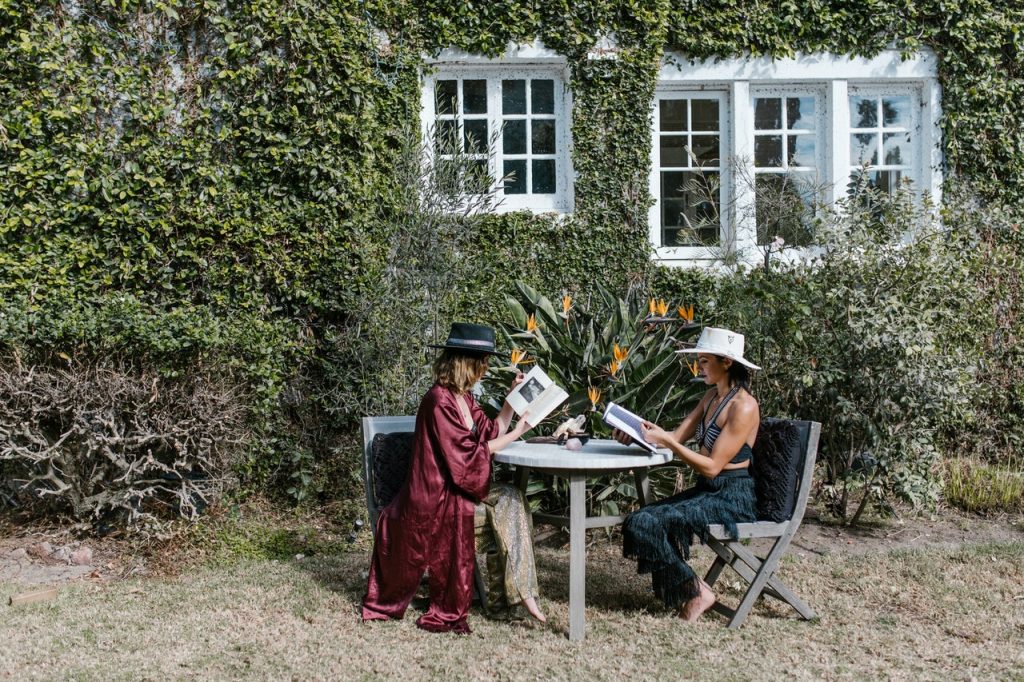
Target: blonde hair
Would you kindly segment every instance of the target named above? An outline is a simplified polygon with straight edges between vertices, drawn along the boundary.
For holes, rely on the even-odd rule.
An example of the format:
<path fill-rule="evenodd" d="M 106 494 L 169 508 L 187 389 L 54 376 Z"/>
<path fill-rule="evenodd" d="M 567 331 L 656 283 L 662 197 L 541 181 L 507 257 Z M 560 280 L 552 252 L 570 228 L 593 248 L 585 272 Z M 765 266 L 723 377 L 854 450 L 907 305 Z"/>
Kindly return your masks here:
<path fill-rule="evenodd" d="M 435 361 L 433 368 L 434 381 L 458 394 L 467 393 L 481 379 L 488 369 L 488 356 L 484 354 L 468 354 L 446 349 Z"/>

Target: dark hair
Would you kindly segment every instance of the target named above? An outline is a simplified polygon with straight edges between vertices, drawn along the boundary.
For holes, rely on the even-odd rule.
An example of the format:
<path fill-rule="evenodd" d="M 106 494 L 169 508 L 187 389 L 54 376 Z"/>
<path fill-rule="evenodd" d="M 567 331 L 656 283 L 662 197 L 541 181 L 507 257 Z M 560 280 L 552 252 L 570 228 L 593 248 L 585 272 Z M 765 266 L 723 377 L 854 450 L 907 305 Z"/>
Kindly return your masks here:
<path fill-rule="evenodd" d="M 730 385 L 741 387 L 749 392 L 750 370 L 744 365 L 734 360 L 733 359 L 727 371 Z"/>

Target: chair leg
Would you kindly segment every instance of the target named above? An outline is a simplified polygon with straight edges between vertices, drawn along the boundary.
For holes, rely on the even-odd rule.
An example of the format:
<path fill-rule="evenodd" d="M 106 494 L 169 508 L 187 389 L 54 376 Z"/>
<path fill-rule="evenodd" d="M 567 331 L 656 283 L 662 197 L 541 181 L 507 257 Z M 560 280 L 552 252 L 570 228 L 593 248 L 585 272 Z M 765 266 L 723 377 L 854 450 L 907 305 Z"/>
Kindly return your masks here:
<path fill-rule="evenodd" d="M 709 586 L 712 586 L 718 578 L 722 571 L 725 567 L 726 563 L 721 556 L 716 556 L 716 559 L 705 575 L 704 580 Z"/>
<path fill-rule="evenodd" d="M 815 612 L 790 589 L 775 576 L 773 570 L 764 589 L 764 592 L 790 605 L 805 619 L 809 620 L 816 617 Z M 763 563 L 745 547 L 738 543 L 733 549 L 739 558 L 749 565 L 754 562 L 759 565 Z M 756 575 L 751 570 L 748 575 L 743 575 L 751 583 Z M 742 573 L 738 570 L 739 566 L 734 566 L 738 573 Z"/>
<path fill-rule="evenodd" d="M 775 544 L 760 566 L 755 575 L 728 625 L 730 629 L 738 628 L 744 621 L 758 598 L 761 594 L 775 570 L 788 543 L 783 543 L 780 538 Z"/>
<path fill-rule="evenodd" d="M 723 568 L 726 564 L 750 584 L 739 606 L 735 610 L 716 604 L 715 610 L 730 618 L 730 627 L 738 627 L 750 611 L 758 596 L 763 593 L 788 604 L 794 608 L 802 618 L 810 620 L 815 617 L 816 613 L 790 589 L 773 574 L 788 543 L 781 538 L 773 546 L 767 557 L 763 560 L 755 555 L 739 541 L 720 541 L 712 537 L 707 544 L 718 556 L 709 574 L 716 569 L 717 564 L 721 561 Z M 761 589 L 754 591 L 755 581 L 762 581 Z M 769 559 L 773 560 L 774 566 L 765 566 Z M 744 612 L 740 612 L 746 600 L 749 600 Z"/>
<path fill-rule="evenodd" d="M 707 544 L 718 554 L 718 560 L 731 568 L 748 582 L 753 581 L 757 571 L 761 567 L 762 560 L 748 551 L 745 556 L 741 556 L 737 553 L 732 551 L 734 545 L 741 548 L 740 552 L 746 549 L 739 543 L 731 540 L 728 547 L 712 537 Z M 782 584 L 773 576 L 769 582 L 769 586 L 765 588 L 764 593 L 782 601 L 787 601 L 786 597 L 775 591 L 776 584 Z"/>

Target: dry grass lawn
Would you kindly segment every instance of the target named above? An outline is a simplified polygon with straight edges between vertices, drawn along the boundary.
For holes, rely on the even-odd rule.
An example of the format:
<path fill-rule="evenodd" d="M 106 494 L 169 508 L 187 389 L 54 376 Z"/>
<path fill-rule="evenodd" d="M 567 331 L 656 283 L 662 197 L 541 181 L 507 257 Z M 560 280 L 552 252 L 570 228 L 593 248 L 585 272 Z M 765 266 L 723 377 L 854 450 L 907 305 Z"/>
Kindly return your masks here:
<path fill-rule="evenodd" d="M 0 679 L 373 679 L 377 678 L 586 679 L 843 679 L 1024 679 L 1024 543 L 1010 542 L 966 547 L 823 556 L 793 551 L 780 575 L 820 613 L 819 622 L 804 622 L 776 602 L 761 602 L 743 628 L 730 632 L 714 614 L 693 627 L 675 620 L 650 596 L 648 578 L 634 575 L 630 564 L 619 557 L 617 545 L 598 539 L 588 552 L 588 636 L 582 644 L 566 641 L 568 551 L 541 547 L 538 558 L 549 627 L 488 621 L 474 612 L 470 636 L 428 634 L 414 628 L 415 608 L 401 622 L 362 624 L 356 616 L 369 554 L 364 550 L 287 562 L 253 561 L 188 570 L 178 577 L 64 584 L 56 601 L 19 607 L 6 606 L 6 596 L 23 588 L 0 583 Z M 735 602 L 737 584 L 726 583 L 725 601 Z M 695 564 L 707 566 L 710 552 L 701 550 Z"/>

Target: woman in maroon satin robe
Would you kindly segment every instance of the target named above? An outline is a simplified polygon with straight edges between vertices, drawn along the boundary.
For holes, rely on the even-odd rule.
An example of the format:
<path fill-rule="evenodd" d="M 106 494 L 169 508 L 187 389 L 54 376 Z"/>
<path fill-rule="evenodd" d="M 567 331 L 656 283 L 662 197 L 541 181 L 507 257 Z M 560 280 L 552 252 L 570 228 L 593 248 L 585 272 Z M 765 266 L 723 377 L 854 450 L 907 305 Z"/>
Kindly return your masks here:
<path fill-rule="evenodd" d="M 403 489 L 381 513 L 362 613 L 363 620 L 384 620 L 402 617 L 418 586 L 424 571 L 428 572 L 430 607 L 417 621 L 418 626 L 429 631 L 469 633 L 467 617 L 471 601 L 475 552 L 474 525 L 475 506 L 487 495 L 490 483 L 492 455 L 519 438 L 529 427 L 522 418 L 510 432 L 513 411 L 507 401 L 495 421 L 486 416 L 469 391 L 487 370 L 489 355 L 495 354 L 494 331 L 490 327 L 455 322 L 434 368 L 435 383 L 422 399 L 417 413 L 413 451 L 409 474 Z M 513 387 L 523 379 L 520 374 L 513 383 Z"/>

